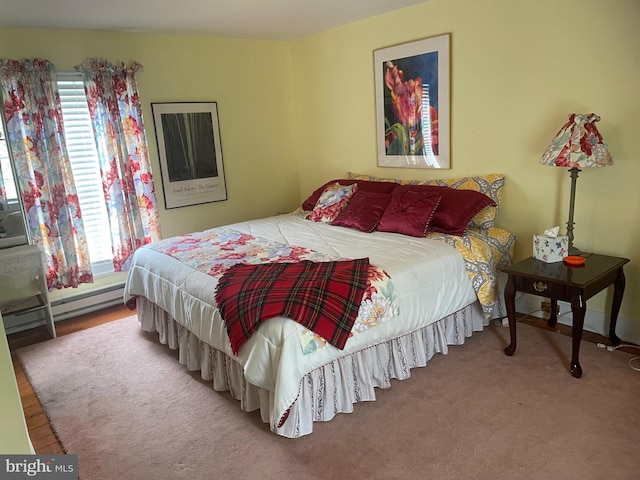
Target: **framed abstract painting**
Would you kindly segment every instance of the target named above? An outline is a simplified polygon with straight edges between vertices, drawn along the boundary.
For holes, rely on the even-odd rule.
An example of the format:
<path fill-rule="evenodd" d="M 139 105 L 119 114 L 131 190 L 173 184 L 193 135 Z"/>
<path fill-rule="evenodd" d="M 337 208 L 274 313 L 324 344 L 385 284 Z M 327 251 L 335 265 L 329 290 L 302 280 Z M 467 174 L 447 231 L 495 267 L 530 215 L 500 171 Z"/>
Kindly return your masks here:
<path fill-rule="evenodd" d="M 217 102 L 194 102 L 192 103 L 151 103 L 152 108 L 159 154 L 165 203 L 166 209 L 181 207 L 226 200 L 227 196 L 217 106 Z"/>
<path fill-rule="evenodd" d="M 384 48 L 374 51 L 377 141 L 378 157 L 378 167 L 430 168 L 450 169 L 450 34 L 441 35 L 399 45 Z"/>

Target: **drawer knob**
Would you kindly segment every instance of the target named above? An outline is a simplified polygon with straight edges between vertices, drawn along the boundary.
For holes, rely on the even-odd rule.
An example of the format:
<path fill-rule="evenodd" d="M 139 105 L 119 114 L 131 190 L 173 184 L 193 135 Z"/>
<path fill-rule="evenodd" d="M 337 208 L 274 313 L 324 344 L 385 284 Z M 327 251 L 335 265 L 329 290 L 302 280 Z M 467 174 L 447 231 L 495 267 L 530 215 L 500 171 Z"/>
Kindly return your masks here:
<path fill-rule="evenodd" d="M 548 289 L 548 285 L 546 283 L 538 281 L 539 282 L 534 282 L 533 287 L 537 292 L 543 292 Z"/>

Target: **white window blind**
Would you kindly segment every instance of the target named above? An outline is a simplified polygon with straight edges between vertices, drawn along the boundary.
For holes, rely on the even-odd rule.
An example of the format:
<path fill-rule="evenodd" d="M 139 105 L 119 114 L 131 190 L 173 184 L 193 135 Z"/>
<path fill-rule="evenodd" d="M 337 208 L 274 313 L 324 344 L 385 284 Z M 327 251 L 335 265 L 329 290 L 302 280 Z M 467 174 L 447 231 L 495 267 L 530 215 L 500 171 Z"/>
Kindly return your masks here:
<path fill-rule="evenodd" d="M 64 132 L 70 161 L 83 219 L 94 276 L 98 277 L 113 273 L 112 252 L 110 240 L 110 232 L 101 179 L 97 152 L 87 103 L 81 76 L 78 72 L 57 72 L 57 79 L 64 123 Z"/>

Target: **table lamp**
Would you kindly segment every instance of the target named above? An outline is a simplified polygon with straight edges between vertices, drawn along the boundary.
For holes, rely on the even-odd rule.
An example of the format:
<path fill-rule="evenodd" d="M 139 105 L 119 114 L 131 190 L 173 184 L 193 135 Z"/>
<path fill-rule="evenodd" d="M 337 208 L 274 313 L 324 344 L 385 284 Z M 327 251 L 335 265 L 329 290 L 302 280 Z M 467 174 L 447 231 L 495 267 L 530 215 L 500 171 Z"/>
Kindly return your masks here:
<path fill-rule="evenodd" d="M 567 224 L 568 248 L 568 255 L 589 256 L 573 246 L 574 234 L 574 210 L 576 183 L 581 168 L 590 167 L 601 167 L 613 165 L 613 158 L 607 146 L 595 125 L 601 118 L 595 113 L 581 114 L 571 113 L 567 123 L 563 125 L 541 158 L 540 163 L 544 165 L 569 168 L 571 184 L 569 215 Z"/>

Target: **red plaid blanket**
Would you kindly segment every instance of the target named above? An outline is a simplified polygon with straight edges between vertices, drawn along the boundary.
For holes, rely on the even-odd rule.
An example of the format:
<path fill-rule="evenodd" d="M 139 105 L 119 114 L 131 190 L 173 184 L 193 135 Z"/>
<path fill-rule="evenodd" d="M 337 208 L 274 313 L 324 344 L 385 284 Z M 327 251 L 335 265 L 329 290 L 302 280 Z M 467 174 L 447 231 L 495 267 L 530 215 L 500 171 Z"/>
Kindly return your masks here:
<path fill-rule="evenodd" d="M 263 321 L 278 316 L 282 316 L 295 320 L 340 349 L 344 347 L 358 314 L 359 309 L 368 281 L 369 259 L 361 259 L 324 262 L 305 261 L 293 263 L 239 264 L 230 267 L 222 276 L 216 290 L 216 300 L 227 329 L 233 353 L 237 355 L 239 349 Z"/>

